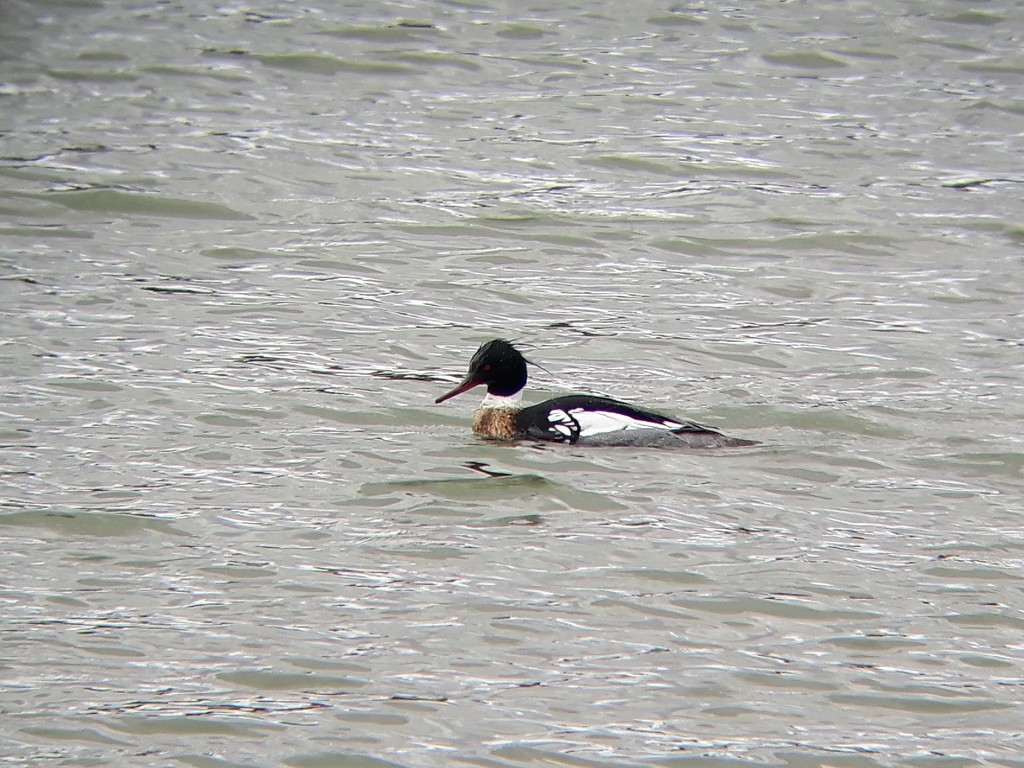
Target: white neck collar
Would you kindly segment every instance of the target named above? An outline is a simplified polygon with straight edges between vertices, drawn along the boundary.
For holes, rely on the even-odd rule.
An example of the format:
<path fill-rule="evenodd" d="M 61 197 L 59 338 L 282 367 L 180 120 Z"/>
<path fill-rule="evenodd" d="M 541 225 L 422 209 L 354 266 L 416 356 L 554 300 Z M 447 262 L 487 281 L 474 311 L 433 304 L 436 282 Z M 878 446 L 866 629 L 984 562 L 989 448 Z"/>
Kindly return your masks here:
<path fill-rule="evenodd" d="M 522 403 L 522 391 L 509 396 L 500 396 L 487 393 L 480 406 L 481 409 L 512 408 L 520 408 Z"/>

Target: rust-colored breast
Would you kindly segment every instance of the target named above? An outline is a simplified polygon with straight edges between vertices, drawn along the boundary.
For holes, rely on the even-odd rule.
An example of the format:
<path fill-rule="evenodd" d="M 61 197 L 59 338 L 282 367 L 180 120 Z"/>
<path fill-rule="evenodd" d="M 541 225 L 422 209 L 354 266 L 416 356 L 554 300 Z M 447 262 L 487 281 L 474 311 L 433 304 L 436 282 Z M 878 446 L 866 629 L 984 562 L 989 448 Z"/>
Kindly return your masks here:
<path fill-rule="evenodd" d="M 475 412 L 472 426 L 474 434 L 487 438 L 499 440 L 514 440 L 520 437 L 515 425 L 515 417 L 520 410 L 515 408 L 482 408 Z"/>

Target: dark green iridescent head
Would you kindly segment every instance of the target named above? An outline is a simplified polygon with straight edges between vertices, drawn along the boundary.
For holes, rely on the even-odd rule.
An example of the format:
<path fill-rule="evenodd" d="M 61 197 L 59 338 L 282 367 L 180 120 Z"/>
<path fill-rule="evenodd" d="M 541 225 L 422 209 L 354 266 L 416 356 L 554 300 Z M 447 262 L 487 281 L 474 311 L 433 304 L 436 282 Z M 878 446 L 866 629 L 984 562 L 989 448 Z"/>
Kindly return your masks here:
<path fill-rule="evenodd" d="M 439 403 L 480 385 L 486 385 L 488 394 L 505 397 L 515 395 L 525 387 L 527 380 L 526 359 L 510 342 L 502 339 L 494 339 L 481 345 L 471 359 L 468 372 L 462 382 L 451 391 L 437 398 L 435 402 Z"/>

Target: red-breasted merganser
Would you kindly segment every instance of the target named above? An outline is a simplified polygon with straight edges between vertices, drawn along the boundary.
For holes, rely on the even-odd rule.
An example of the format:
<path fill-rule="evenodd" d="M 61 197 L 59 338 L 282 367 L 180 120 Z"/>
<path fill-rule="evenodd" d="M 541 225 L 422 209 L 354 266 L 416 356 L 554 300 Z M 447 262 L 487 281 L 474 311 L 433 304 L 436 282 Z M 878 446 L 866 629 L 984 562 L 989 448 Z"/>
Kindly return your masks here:
<path fill-rule="evenodd" d="M 473 432 L 482 437 L 500 440 L 526 439 L 584 445 L 712 448 L 756 445 L 756 441 L 730 437 L 691 421 L 672 418 L 607 397 L 577 394 L 554 398 L 533 406 L 522 407 L 522 393 L 527 382 L 527 359 L 509 342 L 499 338 L 482 344 L 471 359 L 468 372 L 462 382 L 451 391 L 437 398 L 435 402 L 440 403 L 479 385 L 486 385 L 487 393 L 473 418 Z"/>

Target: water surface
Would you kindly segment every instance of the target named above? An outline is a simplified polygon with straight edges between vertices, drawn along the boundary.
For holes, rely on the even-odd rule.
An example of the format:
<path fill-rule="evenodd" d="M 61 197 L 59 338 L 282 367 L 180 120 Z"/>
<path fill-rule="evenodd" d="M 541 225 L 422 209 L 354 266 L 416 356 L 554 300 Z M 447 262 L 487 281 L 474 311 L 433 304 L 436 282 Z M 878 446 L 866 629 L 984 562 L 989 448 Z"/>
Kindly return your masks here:
<path fill-rule="evenodd" d="M 3 603 L 2 755 L 14 764 L 331 765 L 1011 766 L 1020 764 L 1024 464 L 1021 348 L 1022 10 L 1012 3 L 686 5 L 593 3 L 557 7 L 488 2 L 247 5 L 11 2 L 0 7 L 0 256 Z M 754 450 L 680 452 L 486 444 L 468 434 L 474 395 L 435 406 L 482 339 L 514 336 L 535 361 L 530 398 L 577 390 L 616 395 L 763 442 Z"/>

